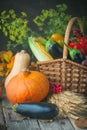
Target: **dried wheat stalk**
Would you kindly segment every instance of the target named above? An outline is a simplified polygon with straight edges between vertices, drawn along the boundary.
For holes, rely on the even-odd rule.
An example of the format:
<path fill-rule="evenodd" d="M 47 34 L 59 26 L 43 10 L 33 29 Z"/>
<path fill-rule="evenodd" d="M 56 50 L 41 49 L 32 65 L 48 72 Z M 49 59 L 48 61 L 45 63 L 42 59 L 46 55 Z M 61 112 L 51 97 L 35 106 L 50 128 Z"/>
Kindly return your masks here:
<path fill-rule="evenodd" d="M 56 93 L 58 94 L 54 93 L 50 96 L 52 97 L 48 97 L 48 102 L 50 102 L 56 104 L 58 107 L 60 112 L 59 114 L 65 117 L 70 117 L 76 119 L 77 119 L 81 117 L 87 117 L 87 97 L 86 97 L 81 94 L 76 93 L 69 91 L 65 91 L 61 93 Z"/>

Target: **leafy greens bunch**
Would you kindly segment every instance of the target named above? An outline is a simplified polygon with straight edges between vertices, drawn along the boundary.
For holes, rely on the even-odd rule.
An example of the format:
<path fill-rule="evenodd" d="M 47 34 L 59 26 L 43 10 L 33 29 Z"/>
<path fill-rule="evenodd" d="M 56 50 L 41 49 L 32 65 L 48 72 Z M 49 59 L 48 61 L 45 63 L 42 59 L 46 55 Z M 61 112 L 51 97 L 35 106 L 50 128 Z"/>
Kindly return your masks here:
<path fill-rule="evenodd" d="M 18 17 L 13 9 L 12 9 L 8 11 L 5 11 L 5 10 L 1 12 L 0 21 L 0 29 L 4 34 L 4 35 L 10 39 L 12 41 L 17 43 L 18 44 L 23 44 L 24 40 L 28 37 L 29 28 L 28 27 L 28 20 L 26 19 L 27 15 L 25 12 L 21 12 L 21 16 L 19 17 Z"/>
<path fill-rule="evenodd" d="M 33 20 L 34 22 L 37 26 L 39 30 L 43 35 L 43 36 L 47 38 L 48 37 L 52 35 L 54 32 L 55 34 L 55 32 L 60 34 L 63 35 L 65 34 L 65 31 L 68 23 L 71 17 L 72 16 L 66 13 L 67 7 L 67 5 L 65 4 L 58 4 L 57 6 L 56 4 L 56 9 L 48 9 L 50 10 L 44 9 L 42 10 L 40 15 L 39 16 L 35 16 L 37 17 Z"/>

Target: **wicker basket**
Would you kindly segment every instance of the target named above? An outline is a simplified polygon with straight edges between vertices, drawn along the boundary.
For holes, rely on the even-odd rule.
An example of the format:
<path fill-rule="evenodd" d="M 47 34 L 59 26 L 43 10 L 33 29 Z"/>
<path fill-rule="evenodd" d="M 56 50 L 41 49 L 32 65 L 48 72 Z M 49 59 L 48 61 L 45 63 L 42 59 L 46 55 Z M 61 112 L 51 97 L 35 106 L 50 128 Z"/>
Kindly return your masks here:
<path fill-rule="evenodd" d="M 67 48 L 64 44 L 63 54 L 63 58 L 59 59 L 57 59 L 50 61 L 39 61 L 37 62 L 39 70 L 40 71 L 44 73 L 48 78 L 51 84 L 52 83 L 59 83 L 63 86 L 63 90 L 67 90 L 79 93 L 86 94 L 87 96 L 87 84 L 85 80 L 87 77 L 87 66 L 84 66 L 80 64 L 74 62 L 68 59 L 67 60 L 68 52 Z M 72 18 L 69 22 L 65 33 L 65 37 L 64 41 L 67 45 L 69 43 L 69 39 L 72 26 L 76 20 L 78 22 L 81 32 L 83 32 L 83 28 L 81 23 L 78 17 L 76 17 Z"/>

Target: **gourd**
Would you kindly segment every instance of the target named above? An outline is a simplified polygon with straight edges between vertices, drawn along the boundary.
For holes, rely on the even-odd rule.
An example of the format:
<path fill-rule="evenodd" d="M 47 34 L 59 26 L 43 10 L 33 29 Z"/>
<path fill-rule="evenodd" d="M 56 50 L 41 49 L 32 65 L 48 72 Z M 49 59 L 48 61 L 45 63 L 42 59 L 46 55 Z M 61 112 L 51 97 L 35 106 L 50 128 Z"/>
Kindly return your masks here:
<path fill-rule="evenodd" d="M 11 79 L 13 77 L 21 71 L 22 69 L 27 68 L 30 62 L 30 57 L 29 53 L 28 53 L 24 50 L 19 51 L 21 52 L 16 53 L 13 67 L 11 71 L 7 77 L 6 76 L 5 83 L 5 87 L 6 87 L 8 83 Z"/>
<path fill-rule="evenodd" d="M 7 97 L 11 103 L 12 102 L 13 104 L 20 103 L 36 102 L 39 102 L 45 98 L 48 94 L 49 90 L 49 81 L 45 75 L 41 72 L 37 71 L 28 71 L 30 72 L 23 70 L 22 70 L 9 81 L 7 86 L 6 89 L 6 93 Z"/>
<path fill-rule="evenodd" d="M 59 111 L 58 107 L 54 104 L 53 103 L 41 102 L 33 103 L 35 102 L 31 103 L 28 103 L 24 104 L 26 103 L 20 104 L 16 104 L 12 106 L 12 109 L 16 112 L 20 114 L 25 116 L 29 116 L 29 118 L 35 119 L 50 120 L 54 118 L 58 115 Z"/>

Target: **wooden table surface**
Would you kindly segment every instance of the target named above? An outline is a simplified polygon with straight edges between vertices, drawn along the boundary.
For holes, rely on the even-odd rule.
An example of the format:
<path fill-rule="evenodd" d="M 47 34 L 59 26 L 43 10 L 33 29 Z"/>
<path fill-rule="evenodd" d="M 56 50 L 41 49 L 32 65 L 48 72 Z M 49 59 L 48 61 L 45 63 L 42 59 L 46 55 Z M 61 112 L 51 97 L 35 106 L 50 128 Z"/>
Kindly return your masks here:
<path fill-rule="evenodd" d="M 19 114 L 14 112 L 15 111 L 4 109 L 5 108 L 0 108 L 0 130 L 87 130 L 87 129 L 81 129 L 76 127 L 74 123 L 74 120 L 66 118 L 66 119 L 63 118 L 58 116 L 55 120 L 48 122 L 40 121 L 42 120 L 30 119 L 29 117 L 25 117 Z M 8 100 L 5 95 L 6 94 L 4 94 L 1 101 L 0 100 L 0 104 L 7 106 L 12 106 L 12 105 Z"/>

